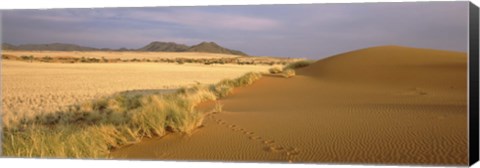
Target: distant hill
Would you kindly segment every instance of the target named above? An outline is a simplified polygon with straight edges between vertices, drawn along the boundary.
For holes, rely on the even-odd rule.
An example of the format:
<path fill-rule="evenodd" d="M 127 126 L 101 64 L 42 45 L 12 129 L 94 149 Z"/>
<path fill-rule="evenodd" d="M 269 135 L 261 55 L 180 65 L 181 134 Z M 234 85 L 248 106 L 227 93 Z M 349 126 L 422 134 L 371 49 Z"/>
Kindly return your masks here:
<path fill-rule="evenodd" d="M 2 43 L 2 49 L 5 50 L 16 50 L 16 46 L 13 45 L 8 43 Z"/>
<path fill-rule="evenodd" d="M 174 52 L 180 52 L 187 51 L 189 47 L 187 45 L 179 44 L 171 42 L 162 42 L 154 41 L 156 42 L 151 42 L 151 43 L 141 48 L 137 49 L 139 51 L 157 51 Z"/>
<path fill-rule="evenodd" d="M 228 49 L 221 46 L 213 42 L 203 42 L 199 44 L 192 46 L 188 46 L 183 44 L 179 44 L 172 42 L 164 42 L 154 41 L 143 47 L 136 49 L 129 49 L 125 48 L 115 49 L 103 48 L 99 49 L 99 48 L 88 47 L 72 44 L 61 43 L 41 44 L 25 44 L 16 46 L 8 43 L 2 43 L 3 50 L 12 50 L 35 51 L 138 51 L 161 52 L 198 52 L 215 53 L 228 54 L 246 56 L 248 55 L 240 51 Z"/>
<path fill-rule="evenodd" d="M 202 43 L 192 46 L 188 49 L 188 51 L 195 52 L 201 52 L 216 53 L 229 54 L 246 56 L 248 55 L 240 51 L 228 49 L 220 46 L 217 44 L 213 42 L 202 42 Z"/>
<path fill-rule="evenodd" d="M 73 44 L 58 43 L 42 44 L 25 44 L 16 46 L 11 44 L 5 43 L 1 45 L 7 47 L 3 49 L 18 50 L 24 50 L 31 51 L 29 50 L 44 51 L 96 51 L 101 49 L 99 49 L 90 47 L 86 47 Z"/>

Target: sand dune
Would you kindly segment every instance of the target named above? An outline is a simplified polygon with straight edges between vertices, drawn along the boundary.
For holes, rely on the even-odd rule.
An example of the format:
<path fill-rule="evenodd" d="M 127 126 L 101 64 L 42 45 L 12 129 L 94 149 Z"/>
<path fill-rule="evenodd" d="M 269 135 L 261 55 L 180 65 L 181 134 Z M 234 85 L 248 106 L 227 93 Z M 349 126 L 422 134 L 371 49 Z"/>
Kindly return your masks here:
<path fill-rule="evenodd" d="M 375 84 L 402 85 L 425 85 L 431 87 L 450 85 L 457 87 L 465 87 L 466 82 L 466 54 L 459 52 L 443 51 L 428 49 L 422 49 L 393 46 L 384 46 L 380 47 L 375 47 L 359 50 L 337 55 L 317 62 L 313 65 L 299 71 L 306 75 L 327 80 L 345 81 L 349 82 Z"/>
<path fill-rule="evenodd" d="M 171 135 L 162 138 L 150 139 L 138 144 L 113 151 L 112 158 L 179 160 L 194 160 L 276 162 L 365 163 L 410 164 L 431 164 L 467 165 L 467 129 L 466 78 L 467 58 L 465 53 L 432 50 L 390 46 L 364 49 L 334 56 L 317 62 L 306 68 L 297 71 L 297 76 L 290 79 L 271 76 L 265 76 L 254 84 L 243 88 L 235 89 L 233 94 L 219 101 L 224 105 L 224 112 L 208 116 L 204 125 L 191 136 Z"/>

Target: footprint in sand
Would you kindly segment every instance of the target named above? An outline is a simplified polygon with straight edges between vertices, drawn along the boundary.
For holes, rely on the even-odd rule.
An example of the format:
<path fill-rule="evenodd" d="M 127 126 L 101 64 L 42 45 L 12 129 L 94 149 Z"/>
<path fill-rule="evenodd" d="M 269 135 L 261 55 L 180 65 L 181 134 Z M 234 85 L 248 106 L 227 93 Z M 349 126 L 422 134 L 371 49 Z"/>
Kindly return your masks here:
<path fill-rule="evenodd" d="M 254 133 L 255 132 L 245 131 L 244 134 L 249 135 L 253 135 Z"/>
<path fill-rule="evenodd" d="M 262 141 L 262 143 L 267 144 L 267 145 L 275 143 L 275 141 L 273 140 L 266 140 Z"/>
<path fill-rule="evenodd" d="M 283 151 L 285 150 L 284 147 L 278 146 L 267 146 L 263 148 L 265 149 L 264 150 L 268 152 L 278 153 Z"/>
<path fill-rule="evenodd" d="M 259 136 L 249 136 L 248 138 L 252 140 L 260 140 L 263 138 Z"/>
<path fill-rule="evenodd" d="M 285 156 L 286 161 L 290 162 L 291 163 L 293 162 L 295 157 L 300 153 L 299 149 L 294 147 L 284 147 L 280 145 L 274 145 L 276 144 L 275 140 L 269 139 L 264 139 L 260 136 L 255 135 L 255 133 L 251 131 L 246 130 L 248 129 L 241 128 L 234 124 L 229 124 L 225 121 L 221 119 L 219 119 L 215 117 L 215 113 L 214 112 L 211 116 L 211 117 L 217 124 L 222 125 L 223 125 L 231 130 L 235 132 L 240 132 L 246 136 L 251 140 L 262 143 L 262 144 L 267 145 L 262 149 L 267 152 L 280 154 L 284 156 Z"/>
<path fill-rule="evenodd" d="M 286 151 L 287 156 L 294 156 L 299 154 L 300 152 L 298 148 L 290 147 L 288 148 L 287 149 L 287 153 Z"/>

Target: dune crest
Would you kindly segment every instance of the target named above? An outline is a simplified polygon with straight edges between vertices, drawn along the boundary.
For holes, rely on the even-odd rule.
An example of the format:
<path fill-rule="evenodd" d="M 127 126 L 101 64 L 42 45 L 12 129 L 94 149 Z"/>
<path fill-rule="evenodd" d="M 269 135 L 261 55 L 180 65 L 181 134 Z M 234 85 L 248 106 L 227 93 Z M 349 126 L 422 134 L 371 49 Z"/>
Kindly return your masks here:
<path fill-rule="evenodd" d="M 466 84 L 466 75 L 467 63 L 466 65 L 467 58 L 466 53 L 428 49 L 424 49 L 396 46 L 381 46 L 358 50 L 340 54 L 321 60 L 306 68 L 299 70 L 300 74 L 324 80 L 332 80 L 348 82 L 375 84 L 402 85 L 421 85 L 419 84 L 434 86 L 449 84 L 455 87 L 466 87 L 461 85 Z"/>

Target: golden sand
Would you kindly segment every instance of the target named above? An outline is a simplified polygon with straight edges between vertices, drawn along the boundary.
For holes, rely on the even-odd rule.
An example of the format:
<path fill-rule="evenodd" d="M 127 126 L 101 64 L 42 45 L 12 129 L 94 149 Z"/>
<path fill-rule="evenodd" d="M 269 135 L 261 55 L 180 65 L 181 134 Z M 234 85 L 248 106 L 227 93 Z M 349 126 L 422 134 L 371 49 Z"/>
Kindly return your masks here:
<path fill-rule="evenodd" d="M 297 71 L 297 76 L 289 78 L 266 76 L 252 85 L 234 90 L 233 94 L 219 101 L 224 105 L 223 112 L 209 115 L 205 121 L 204 126 L 190 136 L 173 134 L 160 138 L 146 140 L 138 144 L 117 150 L 112 153 L 112 158 L 171 160 L 282 162 L 349 163 L 455 165 L 467 165 L 467 58 L 465 53 L 432 50 L 390 46 L 364 49 L 334 56 L 317 62 Z"/>

